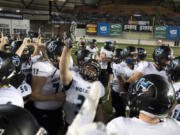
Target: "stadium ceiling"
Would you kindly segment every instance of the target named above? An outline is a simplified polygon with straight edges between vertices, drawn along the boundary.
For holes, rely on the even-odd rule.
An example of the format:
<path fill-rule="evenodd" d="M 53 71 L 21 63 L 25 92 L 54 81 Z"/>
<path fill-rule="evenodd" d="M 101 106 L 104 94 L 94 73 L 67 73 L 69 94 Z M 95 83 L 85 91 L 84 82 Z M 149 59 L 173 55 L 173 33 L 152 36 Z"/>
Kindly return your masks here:
<path fill-rule="evenodd" d="M 76 6 L 85 5 L 93 5 L 91 6 L 104 4 L 121 3 L 130 3 L 128 2 L 138 3 L 138 4 L 143 2 L 147 3 L 143 0 L 0 0 L 0 9 L 4 11 L 10 11 L 14 12 L 19 11 L 23 14 L 48 14 L 49 10 L 49 1 L 51 1 L 52 8 L 52 12 L 61 12 L 69 10 L 69 11 L 73 11 L 73 8 L 74 10 Z M 165 2 L 169 2 L 180 3 L 180 0 L 151 0 L 158 3 L 159 1 L 159 3 L 163 1 L 163 3 Z"/>
<path fill-rule="evenodd" d="M 69 9 L 70 10 L 74 9 L 75 6 L 82 5 L 94 5 L 100 0 L 0 0 L 0 8 L 3 10 L 14 11 L 19 10 L 23 13 L 24 12 L 28 13 L 28 12 L 32 13 L 30 14 L 39 12 L 41 13 L 45 13 L 49 11 L 49 1 L 51 2 L 52 6 L 52 11 L 56 12 L 61 11 L 65 9 Z"/>

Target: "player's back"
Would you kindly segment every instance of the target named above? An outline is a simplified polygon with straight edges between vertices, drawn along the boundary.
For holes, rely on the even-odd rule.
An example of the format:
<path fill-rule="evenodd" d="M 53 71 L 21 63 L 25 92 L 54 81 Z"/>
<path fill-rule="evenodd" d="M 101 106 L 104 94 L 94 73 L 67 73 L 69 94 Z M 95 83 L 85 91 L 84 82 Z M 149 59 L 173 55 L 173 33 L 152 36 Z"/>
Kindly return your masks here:
<path fill-rule="evenodd" d="M 180 123 L 173 119 L 169 118 L 165 118 L 160 122 L 157 124 L 150 124 L 143 121 L 139 119 L 134 117 L 135 118 L 126 118 L 120 117 L 118 118 L 117 118 L 108 123 L 107 128 L 108 133 L 118 133 L 124 135 L 179 135 L 180 127 Z"/>
<path fill-rule="evenodd" d="M 165 70 L 160 70 L 162 71 L 157 70 L 153 63 L 151 62 L 149 62 L 145 64 L 140 64 L 137 69 L 137 72 L 140 72 L 144 75 L 151 74 L 155 74 L 160 75 L 166 78 L 167 80 L 168 78 L 167 74 Z"/>
<path fill-rule="evenodd" d="M 60 74 L 58 69 L 56 68 L 51 64 L 47 61 L 41 61 L 34 63 L 32 67 L 33 75 L 36 76 L 43 77 L 47 78 L 46 82 L 40 92 L 40 93 L 45 95 L 54 94 L 62 90 L 62 84 L 60 82 Z M 35 104 L 36 107 L 40 109 L 45 109 L 49 110 L 59 108 L 62 104 L 61 102 L 57 101 L 36 101 Z"/>
<path fill-rule="evenodd" d="M 7 87 L 9 88 L 0 88 L 0 104 L 12 104 L 17 106 L 24 107 L 24 103 L 23 98 L 19 90 L 18 90 L 12 86 Z"/>

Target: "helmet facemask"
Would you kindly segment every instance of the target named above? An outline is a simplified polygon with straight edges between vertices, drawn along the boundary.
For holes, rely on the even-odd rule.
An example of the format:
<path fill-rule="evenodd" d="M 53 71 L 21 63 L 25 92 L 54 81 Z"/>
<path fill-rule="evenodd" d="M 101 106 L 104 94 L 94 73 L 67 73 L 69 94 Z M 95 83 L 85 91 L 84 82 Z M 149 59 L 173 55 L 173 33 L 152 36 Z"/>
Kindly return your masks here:
<path fill-rule="evenodd" d="M 132 53 L 134 54 L 131 54 L 127 56 L 126 57 L 126 63 L 130 65 L 131 69 L 134 69 L 134 65 L 136 64 L 137 60 L 137 53 Z"/>
<path fill-rule="evenodd" d="M 155 63 L 158 67 L 159 72 L 160 71 L 163 70 L 167 70 L 170 63 L 170 61 L 173 57 L 173 50 L 168 46 L 163 46 L 165 45 L 161 46 L 155 49 L 153 53 L 153 59 Z"/>
<path fill-rule="evenodd" d="M 83 66 L 81 67 L 80 72 L 80 73 L 85 80 L 90 81 L 95 81 L 99 79 L 100 71 L 100 69 L 98 65 L 96 64 L 98 63 L 92 62 L 85 62 Z"/>

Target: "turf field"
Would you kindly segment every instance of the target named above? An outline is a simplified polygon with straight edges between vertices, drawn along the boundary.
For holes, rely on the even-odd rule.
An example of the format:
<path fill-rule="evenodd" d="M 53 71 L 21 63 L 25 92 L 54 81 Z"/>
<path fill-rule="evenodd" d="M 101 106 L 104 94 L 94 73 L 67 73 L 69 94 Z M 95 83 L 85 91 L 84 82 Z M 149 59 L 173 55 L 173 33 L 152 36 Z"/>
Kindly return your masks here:
<path fill-rule="evenodd" d="M 111 120 L 113 116 L 111 102 L 111 96 L 108 101 L 107 99 L 103 104 L 103 109 L 105 117 L 105 121 L 106 123 L 110 120 Z M 147 52 L 147 56 L 146 60 L 148 61 L 152 61 L 152 54 L 154 50 L 157 46 L 153 46 L 141 45 L 135 45 L 135 47 L 140 48 L 138 47 L 144 48 Z M 180 47 L 172 47 L 172 48 L 174 52 L 174 56 L 180 56 Z M 72 51 L 72 55 L 74 60 L 74 64 L 76 64 L 76 59 L 74 54 L 77 49 L 77 46 L 74 46 Z M 120 48 L 122 49 L 130 45 L 126 45 L 118 44 L 114 46 L 116 47 L 114 48 Z M 98 48 L 100 49 L 103 45 L 103 43 L 98 43 Z"/>

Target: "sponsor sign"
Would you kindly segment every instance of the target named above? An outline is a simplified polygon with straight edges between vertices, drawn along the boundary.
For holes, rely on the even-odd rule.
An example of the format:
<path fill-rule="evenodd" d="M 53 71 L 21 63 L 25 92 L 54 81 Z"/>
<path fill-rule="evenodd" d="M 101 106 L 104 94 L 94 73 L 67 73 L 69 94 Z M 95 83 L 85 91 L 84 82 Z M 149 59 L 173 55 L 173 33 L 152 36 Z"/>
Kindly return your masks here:
<path fill-rule="evenodd" d="M 113 36 L 117 36 L 122 34 L 122 25 L 120 24 L 110 24 L 110 35 Z"/>
<path fill-rule="evenodd" d="M 167 31 L 167 39 L 176 40 L 178 40 L 180 36 L 180 32 L 178 27 L 174 26 L 168 26 Z"/>
<path fill-rule="evenodd" d="M 164 38 L 162 39 L 166 38 L 167 32 L 167 27 L 165 26 L 155 26 L 154 29 L 154 37 L 157 38 Z"/>
<path fill-rule="evenodd" d="M 98 35 L 101 36 L 109 36 L 110 34 L 110 24 L 108 23 L 98 23 Z"/>
<path fill-rule="evenodd" d="M 86 34 L 91 35 L 96 35 L 97 33 L 97 24 L 87 24 L 86 27 Z"/>

